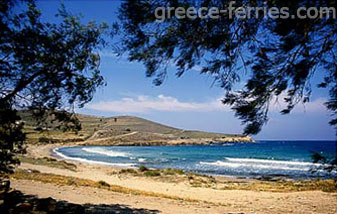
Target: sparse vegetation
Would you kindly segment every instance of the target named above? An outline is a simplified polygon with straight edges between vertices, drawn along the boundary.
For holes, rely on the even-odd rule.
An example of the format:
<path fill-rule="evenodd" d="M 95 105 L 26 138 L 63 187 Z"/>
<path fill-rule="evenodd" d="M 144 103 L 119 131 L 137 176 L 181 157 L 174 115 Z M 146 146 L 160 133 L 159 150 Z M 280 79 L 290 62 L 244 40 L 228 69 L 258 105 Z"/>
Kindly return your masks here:
<path fill-rule="evenodd" d="M 25 170 L 17 170 L 14 174 L 10 175 L 12 178 L 26 180 L 30 180 L 61 185 L 80 186 L 92 187 L 106 189 L 110 191 L 128 194 L 149 196 L 165 198 L 175 200 L 179 200 L 191 202 L 201 202 L 203 201 L 189 198 L 185 198 L 158 193 L 150 192 L 139 190 L 132 189 L 116 185 L 111 185 L 107 186 L 105 185 L 101 185 L 100 182 L 96 182 L 91 180 L 72 177 L 58 175 L 43 173 L 36 173 L 28 172 Z M 209 203 L 211 202 L 206 202 Z"/>
<path fill-rule="evenodd" d="M 49 143 L 50 141 L 50 139 L 44 136 L 40 137 L 39 136 L 38 142 L 41 143 Z"/>
<path fill-rule="evenodd" d="M 139 170 L 140 172 L 144 172 L 150 170 L 145 166 L 141 165 L 140 167 L 139 165 Z"/>
<path fill-rule="evenodd" d="M 134 170 L 136 169 L 129 168 L 125 169 L 121 169 L 119 172 L 119 174 L 130 174 L 140 176 L 154 177 L 163 176 L 180 176 L 185 174 L 183 170 L 179 169 L 174 169 L 170 168 L 166 169 L 150 169 L 147 167 L 142 165 L 138 167 L 138 171 Z"/>
<path fill-rule="evenodd" d="M 107 182 L 100 180 L 102 181 L 98 181 L 98 186 L 102 188 L 107 187 L 107 188 L 110 187 L 110 184 L 106 183 Z"/>
<path fill-rule="evenodd" d="M 161 175 L 160 170 L 148 170 L 144 172 L 144 175 L 150 177 L 160 176 Z"/>
<path fill-rule="evenodd" d="M 76 171 L 77 167 L 75 164 L 67 162 L 63 160 L 58 160 L 54 158 L 47 157 L 39 158 L 33 158 L 25 156 L 21 156 L 20 155 L 19 160 L 24 163 L 28 163 L 36 165 L 43 165 L 56 168 L 65 169 L 73 171 Z"/>
<path fill-rule="evenodd" d="M 56 127 L 60 126 L 56 120 L 51 124 L 52 118 L 47 118 L 47 122 L 50 128 L 45 130 L 36 131 L 36 121 L 33 120 L 31 112 L 27 111 L 19 111 L 19 114 L 23 121 L 25 121 L 24 131 L 27 135 L 27 142 L 32 144 L 41 143 L 41 144 L 52 143 L 82 142 L 90 138 L 90 143 L 102 145 L 164 145 L 173 140 L 180 140 L 182 144 L 191 141 L 200 142 L 200 138 L 208 139 L 215 142 L 218 141 L 220 142 L 237 137 L 244 137 L 241 135 L 232 135 L 194 131 L 183 130 L 167 126 L 150 121 L 141 118 L 128 116 L 121 116 L 115 121 L 116 118 L 106 118 L 77 114 L 76 116 L 80 121 L 82 129 L 78 133 L 71 131 L 64 132 Z"/>
<path fill-rule="evenodd" d="M 168 168 L 162 171 L 164 173 L 162 174 L 169 175 L 177 175 L 175 174 L 179 175 L 183 175 L 184 173 L 184 171 L 180 169 L 176 169 Z"/>
<path fill-rule="evenodd" d="M 248 190 L 257 191 L 280 192 L 290 192 L 301 191 L 320 190 L 326 192 L 337 192 L 337 183 L 333 180 L 311 180 L 289 181 L 269 181 L 247 180 L 230 180 L 223 178 L 216 178 L 212 176 L 206 175 L 201 174 L 193 172 L 185 172 L 179 169 L 173 169 L 169 168 L 165 169 L 150 169 L 144 166 L 140 166 L 138 170 L 130 169 L 123 169 L 119 172 L 122 174 L 132 174 L 132 176 L 141 176 L 152 177 L 158 180 L 163 180 L 166 182 L 186 182 L 192 187 L 200 187 L 217 189 L 222 190 Z"/>
<path fill-rule="evenodd" d="M 278 192 L 286 192 L 309 191 L 316 191 L 333 192 L 337 193 L 337 188 L 336 184 L 334 180 L 321 180 L 287 181 L 270 182 L 268 181 L 256 181 L 252 182 L 248 181 L 232 180 L 224 180 L 226 181 L 217 182 L 217 189 L 222 190 L 244 190 L 255 191 Z M 67 185 L 86 186 L 100 188 L 104 188 L 112 191 L 130 194 L 144 195 L 160 197 L 169 197 L 166 195 L 160 194 L 136 190 L 131 189 L 123 187 L 116 185 L 109 185 L 109 187 L 102 182 L 97 182 L 86 179 L 43 173 L 38 173 L 30 171 L 24 170 L 17 170 L 11 177 L 16 179 L 31 180 L 43 182 L 48 183 L 54 183 L 60 185 Z M 214 182 L 213 178 L 209 176 L 207 181 L 207 176 L 196 177 L 195 175 L 188 175 L 193 177 L 193 180 L 197 180 L 203 177 L 204 181 L 200 181 L 190 184 L 194 187 L 207 187 L 216 188 L 210 184 Z M 181 200 L 177 197 L 173 196 L 168 198 Z"/>
<path fill-rule="evenodd" d="M 119 173 L 121 174 L 128 173 L 133 174 L 137 174 L 137 171 L 136 170 L 131 168 L 126 168 L 128 169 L 121 169 Z"/>

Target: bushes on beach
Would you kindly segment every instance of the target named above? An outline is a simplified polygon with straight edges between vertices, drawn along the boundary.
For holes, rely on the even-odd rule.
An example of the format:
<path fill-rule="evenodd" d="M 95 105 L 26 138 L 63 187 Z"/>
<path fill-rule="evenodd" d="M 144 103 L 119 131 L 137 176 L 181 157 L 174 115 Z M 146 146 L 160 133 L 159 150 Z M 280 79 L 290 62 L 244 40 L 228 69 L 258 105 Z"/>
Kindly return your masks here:
<path fill-rule="evenodd" d="M 99 182 L 98 180 L 98 185 L 100 188 L 104 187 L 108 187 L 106 188 L 110 187 L 110 184 L 109 184 L 104 181 L 100 180 Z"/>
<path fill-rule="evenodd" d="M 163 173 L 166 175 L 174 175 L 178 174 L 179 175 L 183 175 L 184 173 L 184 171 L 180 169 L 176 169 L 168 168 L 164 170 L 163 169 Z"/>
<path fill-rule="evenodd" d="M 121 169 L 120 172 L 121 174 L 128 173 L 133 174 L 137 174 L 137 171 L 136 170 L 131 168 L 126 168 L 128 169 Z"/>
<path fill-rule="evenodd" d="M 170 168 L 164 169 L 150 169 L 145 166 L 141 165 L 141 167 L 140 165 L 137 172 L 136 170 L 131 168 L 126 169 L 122 169 L 118 172 L 121 174 L 125 174 L 127 173 L 135 175 L 143 175 L 151 177 L 155 176 L 166 175 L 181 175 L 185 174 L 183 170 L 179 169 L 174 169 Z"/>
<path fill-rule="evenodd" d="M 184 173 L 184 171 L 180 169 L 166 168 L 168 169 L 150 169 L 145 166 L 141 165 L 142 166 L 139 166 L 138 170 L 146 176 L 160 176 L 161 174 L 166 175 L 183 175 Z M 134 169 L 132 172 L 132 169 L 125 169 L 120 171 L 124 173 L 129 171 L 127 170 L 131 170 L 130 173 L 134 173 Z"/>
<path fill-rule="evenodd" d="M 50 141 L 50 139 L 44 136 L 40 137 L 39 136 L 38 142 L 41 143 L 49 143 Z"/>
<path fill-rule="evenodd" d="M 141 165 L 140 167 L 139 165 L 139 170 L 140 172 L 144 172 L 150 170 L 145 166 Z"/>
<path fill-rule="evenodd" d="M 36 165 L 44 165 L 49 167 L 53 167 L 62 169 L 66 169 L 72 171 L 76 171 L 77 167 L 75 164 L 62 160 L 58 160 L 54 158 L 49 157 L 37 158 L 33 158 L 25 156 L 20 156 L 19 159 L 22 162 L 28 163 Z"/>
<path fill-rule="evenodd" d="M 144 173 L 145 176 L 151 177 L 155 176 L 159 176 L 161 175 L 160 170 L 154 170 L 150 169 L 145 166 L 139 166 L 139 171 Z"/>
<path fill-rule="evenodd" d="M 147 170 L 149 171 L 145 171 L 144 175 L 149 177 L 160 176 L 161 174 L 159 170 Z"/>

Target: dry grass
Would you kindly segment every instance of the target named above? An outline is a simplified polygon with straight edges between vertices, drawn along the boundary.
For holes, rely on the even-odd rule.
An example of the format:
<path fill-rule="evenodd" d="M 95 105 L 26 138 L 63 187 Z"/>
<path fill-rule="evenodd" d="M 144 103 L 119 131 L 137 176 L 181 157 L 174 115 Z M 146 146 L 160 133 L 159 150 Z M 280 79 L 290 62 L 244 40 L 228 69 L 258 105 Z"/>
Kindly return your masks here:
<path fill-rule="evenodd" d="M 220 206 L 227 206 L 227 204 L 221 203 L 215 203 L 207 201 L 190 198 L 186 198 L 159 193 L 152 192 L 133 189 L 124 187 L 117 185 L 113 185 L 109 184 L 104 181 L 98 181 L 98 182 L 87 179 L 43 173 L 40 173 L 35 171 L 17 170 L 14 174 L 10 175 L 11 180 L 12 179 L 31 180 L 46 183 L 50 183 L 58 185 L 76 186 L 80 186 L 97 188 L 115 192 L 127 194 L 147 196 L 164 198 L 174 200 L 178 200 L 188 202 L 201 203 L 205 203 Z M 236 181 L 227 182 L 226 187 L 222 188 L 222 190 L 246 190 L 257 191 L 280 192 L 309 191 L 318 191 L 337 192 L 336 183 L 332 180 L 318 180 L 316 181 L 309 181 L 287 182 L 256 182 L 258 181 L 252 183 L 248 182 L 234 182 Z M 197 178 L 196 175 L 189 175 L 188 178 L 194 180 Z"/>
<path fill-rule="evenodd" d="M 256 191 L 279 192 L 287 192 L 310 191 L 314 191 L 333 192 L 337 192 L 337 183 L 333 180 L 302 180 L 298 181 L 280 181 L 276 182 L 258 181 L 251 182 L 245 183 L 234 183 L 230 182 L 226 183 L 223 183 L 221 189 L 224 190 L 251 190 Z"/>
<path fill-rule="evenodd" d="M 137 176 L 150 177 L 153 179 L 162 181 L 167 182 L 171 182 L 176 183 L 183 182 L 188 184 L 192 187 L 196 187 L 211 188 L 221 190 L 244 190 L 255 191 L 278 192 L 287 192 L 312 191 L 337 192 L 337 184 L 333 179 L 327 180 L 310 180 L 288 181 L 279 181 L 275 182 L 271 181 L 263 181 L 243 179 L 229 179 L 220 177 L 216 177 L 190 172 L 185 172 L 181 170 L 168 168 L 169 169 L 150 169 L 141 165 L 138 170 L 132 169 L 123 169 L 119 171 L 119 174 L 123 174 L 133 176 Z"/>
<path fill-rule="evenodd" d="M 116 185 L 109 184 L 104 181 L 98 181 L 98 182 L 86 179 L 82 179 L 78 178 L 51 174 L 35 172 L 30 172 L 23 170 L 19 170 L 9 177 L 16 179 L 28 180 L 32 180 L 47 183 L 51 183 L 59 185 L 84 186 L 98 188 L 121 193 L 165 198 L 170 199 L 177 200 L 181 200 L 189 202 L 208 202 L 190 198 L 183 198 L 181 197 L 146 191 L 132 189 Z M 280 192 L 310 191 L 314 191 L 337 192 L 336 183 L 332 180 L 318 180 L 316 181 L 309 181 L 287 182 L 256 182 L 258 181 L 252 183 L 248 182 L 247 183 L 241 182 L 228 182 L 222 190 L 244 190 L 257 191 Z M 215 204 L 218 205 L 225 205 L 223 204 Z M 195 177 L 192 179 L 196 179 Z"/>
<path fill-rule="evenodd" d="M 103 181 L 98 181 L 98 182 L 87 179 L 84 179 L 73 177 L 57 175 L 45 173 L 32 172 L 28 172 L 25 170 L 18 170 L 13 174 L 9 176 L 13 179 L 26 180 L 30 180 L 37 181 L 45 183 L 50 183 L 59 185 L 78 186 L 92 187 L 111 191 L 120 193 L 138 195 L 165 198 L 175 200 L 180 200 L 188 202 L 203 202 L 211 204 L 220 205 L 224 204 L 218 204 L 200 200 L 190 198 L 186 198 L 159 193 L 157 193 L 146 191 L 132 189 L 116 185 L 112 185 L 107 183 Z"/>

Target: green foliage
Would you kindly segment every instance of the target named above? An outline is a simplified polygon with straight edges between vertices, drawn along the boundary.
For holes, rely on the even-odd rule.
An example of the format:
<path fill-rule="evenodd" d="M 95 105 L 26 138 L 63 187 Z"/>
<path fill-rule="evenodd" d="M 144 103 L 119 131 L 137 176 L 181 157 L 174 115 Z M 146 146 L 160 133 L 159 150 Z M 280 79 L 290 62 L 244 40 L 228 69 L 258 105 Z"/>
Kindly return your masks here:
<path fill-rule="evenodd" d="M 159 7 L 185 7 L 216 7 L 227 10 L 230 0 L 201 1 L 177 0 L 128 0 L 123 2 L 120 11 L 121 26 L 119 26 L 123 41 L 121 50 L 126 52 L 130 61 L 142 62 L 146 68 L 147 77 L 155 77 L 154 83 L 159 86 L 167 75 L 167 66 L 176 66 L 178 77 L 189 70 L 199 69 L 201 73 L 214 77 L 216 82 L 227 92 L 223 103 L 231 106 L 240 120 L 246 125 L 245 134 L 257 134 L 268 120 L 268 112 L 270 103 L 274 101 L 276 97 L 283 97 L 287 107 L 280 112 L 284 114 L 290 113 L 294 106 L 300 102 L 305 103 L 310 100 L 311 89 L 310 80 L 316 71 L 324 72 L 325 78 L 320 87 L 328 88 L 330 95 L 330 99 L 326 106 L 336 117 L 337 113 L 337 61 L 335 52 L 337 48 L 337 20 L 332 17 L 318 20 L 294 18 L 282 19 L 263 18 L 245 19 L 222 17 L 218 19 L 196 19 L 179 19 L 173 16 L 160 23 L 156 22 L 155 9 Z M 336 1 L 331 0 L 308 1 L 304 0 L 298 1 L 250 0 L 248 1 L 237 1 L 233 6 L 237 8 L 241 6 L 276 8 L 288 7 L 291 14 L 296 14 L 298 7 L 335 7 Z M 248 79 L 243 89 L 235 90 L 233 86 L 242 79 Z M 331 125 L 337 125 L 337 119 L 331 120 Z"/>
<path fill-rule="evenodd" d="M 161 174 L 159 170 L 148 170 L 144 172 L 144 175 L 150 177 L 154 177 L 162 175 Z"/>
<path fill-rule="evenodd" d="M 43 143 L 49 143 L 50 141 L 50 139 L 48 137 L 42 136 L 43 137 L 39 137 L 38 142 Z"/>
<path fill-rule="evenodd" d="M 184 171 L 180 169 L 176 169 L 168 168 L 162 171 L 165 175 L 174 175 L 178 174 L 179 175 L 183 175 L 184 173 Z"/>
<path fill-rule="evenodd" d="M 141 165 L 140 167 L 139 165 L 139 171 L 144 172 L 150 170 L 145 166 Z"/>
<path fill-rule="evenodd" d="M 337 180 L 337 174 L 336 176 L 337 168 L 337 158 L 328 158 L 320 154 L 320 153 L 315 152 L 311 155 L 314 163 L 318 163 L 321 164 L 317 167 L 312 169 L 312 172 L 315 173 L 319 172 L 319 170 L 324 170 L 324 171 L 329 173 L 331 175 L 329 176 L 334 176 L 335 183 Z M 336 186 L 337 188 L 337 185 Z"/>
<path fill-rule="evenodd" d="M 59 160 L 52 158 L 47 157 L 39 158 L 32 158 L 25 156 L 19 156 L 20 162 L 23 162 L 38 165 L 44 165 L 49 167 L 53 167 L 57 168 L 70 170 L 72 171 L 76 171 L 77 167 L 75 164 L 67 162 L 63 160 Z"/>
<path fill-rule="evenodd" d="M 161 85 L 167 75 L 168 66 L 176 66 L 178 78 L 188 70 L 200 70 L 200 73 L 212 76 L 215 80 L 226 92 L 223 103 L 231 106 L 235 113 L 245 126 L 244 134 L 257 134 L 268 121 L 268 113 L 270 104 L 281 98 L 286 105 L 280 114 L 289 114 L 298 103 L 309 103 L 312 89 L 310 82 L 317 70 L 324 75 L 324 80 L 316 87 L 325 88 L 329 91 L 330 98 L 326 105 L 334 118 L 329 122 L 333 126 L 337 126 L 337 22 L 333 17 L 318 19 L 305 19 L 295 18 L 281 19 L 265 18 L 245 19 L 222 17 L 218 19 L 191 19 L 187 18 L 179 19 L 175 17 L 167 18 L 162 22 L 156 22 L 155 9 L 159 7 L 172 8 L 185 7 L 215 7 L 226 10 L 232 0 L 203 0 L 199 1 L 179 0 L 127 0 L 122 3 L 120 10 L 121 25 L 116 28 L 122 35 L 122 43 L 121 52 L 125 51 L 130 61 L 142 62 L 146 68 L 146 76 L 155 77 L 154 84 Z M 336 0 L 303 1 L 250 0 L 248 1 L 237 1 L 233 6 L 237 8 L 242 6 L 274 8 L 288 7 L 290 14 L 297 14 L 297 10 L 301 7 L 317 7 L 336 8 Z M 322 163 L 325 170 L 332 171 L 337 169 L 336 164 L 337 158 L 328 161 L 322 157 L 315 156 L 314 161 Z M 242 79 L 247 79 L 245 85 L 238 90 L 234 90 L 234 85 Z"/>
<path fill-rule="evenodd" d="M 17 114 L 16 110 L 12 110 L 7 107 L 9 106 L 4 106 L 0 104 L 0 175 L 4 173 L 13 173 L 14 165 L 19 164 L 19 159 L 14 155 L 21 154 L 25 152 L 25 148 L 23 147 L 23 143 L 26 135 L 22 132 L 23 124 Z"/>
<path fill-rule="evenodd" d="M 120 173 L 124 174 L 123 173 L 137 174 L 137 171 L 136 170 L 131 168 L 126 168 L 128 169 L 122 169 L 121 168 Z"/>
<path fill-rule="evenodd" d="M 106 24 L 97 25 L 93 21 L 82 25 L 79 18 L 69 14 L 63 6 L 59 11 L 58 16 L 60 20 L 59 24 L 42 22 L 41 13 L 32 1 L 22 1 L 19 8 L 14 4 L 20 2 L 6 0 L 0 2 L 0 108 L 1 128 L 0 135 L 0 173 L 7 173 L 13 170 L 12 164 L 20 162 L 13 155 L 23 152 L 22 145 L 24 138 L 20 121 L 14 109 L 31 109 L 38 122 L 38 126 L 42 128 L 47 117 L 60 121 L 59 129 L 66 130 L 80 130 L 81 126 L 78 120 L 73 114 L 69 113 L 76 105 L 80 107 L 91 100 L 96 88 L 104 83 L 100 73 L 99 67 L 100 59 L 97 50 L 105 45 L 102 35 L 107 27 Z"/>

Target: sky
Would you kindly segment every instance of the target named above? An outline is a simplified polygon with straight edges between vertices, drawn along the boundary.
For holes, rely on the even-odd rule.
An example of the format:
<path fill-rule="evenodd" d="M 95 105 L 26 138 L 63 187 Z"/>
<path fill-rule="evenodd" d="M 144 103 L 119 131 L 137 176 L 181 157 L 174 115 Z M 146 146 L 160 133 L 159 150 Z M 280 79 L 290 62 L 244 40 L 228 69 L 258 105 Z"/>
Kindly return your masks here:
<path fill-rule="evenodd" d="M 175 77 L 175 68 L 170 66 L 167 78 L 161 86 L 156 86 L 152 83 L 153 79 L 145 77 L 145 69 L 142 64 L 128 61 L 125 56 L 118 57 L 108 50 L 101 51 L 101 73 L 105 80 L 107 85 L 98 89 L 92 101 L 81 109 L 77 109 L 78 113 L 109 117 L 121 115 L 128 115 L 141 117 L 164 124 L 188 130 L 199 130 L 223 133 L 242 133 L 243 127 L 229 107 L 221 104 L 221 100 L 224 96 L 224 90 L 214 84 L 212 87 L 213 79 L 206 75 L 200 75 L 197 67 L 179 78 Z M 328 98 L 326 90 L 314 88 L 311 101 L 304 106 L 300 105 L 289 115 L 283 116 L 279 112 L 285 104 L 274 101 L 270 111 L 270 118 L 268 123 L 259 134 L 252 138 L 259 140 L 334 140 L 336 131 L 328 123 L 331 118 L 329 113 L 323 105 Z M 39 0 L 36 5 L 42 12 L 42 18 L 47 21 L 57 21 L 55 15 L 62 1 L 66 8 L 74 14 L 83 14 L 83 22 L 94 20 L 110 24 L 117 21 L 117 13 L 120 2 L 107 0 L 85 1 L 81 0 L 61 1 L 55 1 Z M 313 81 L 318 82 L 321 77 L 319 71 Z"/>

